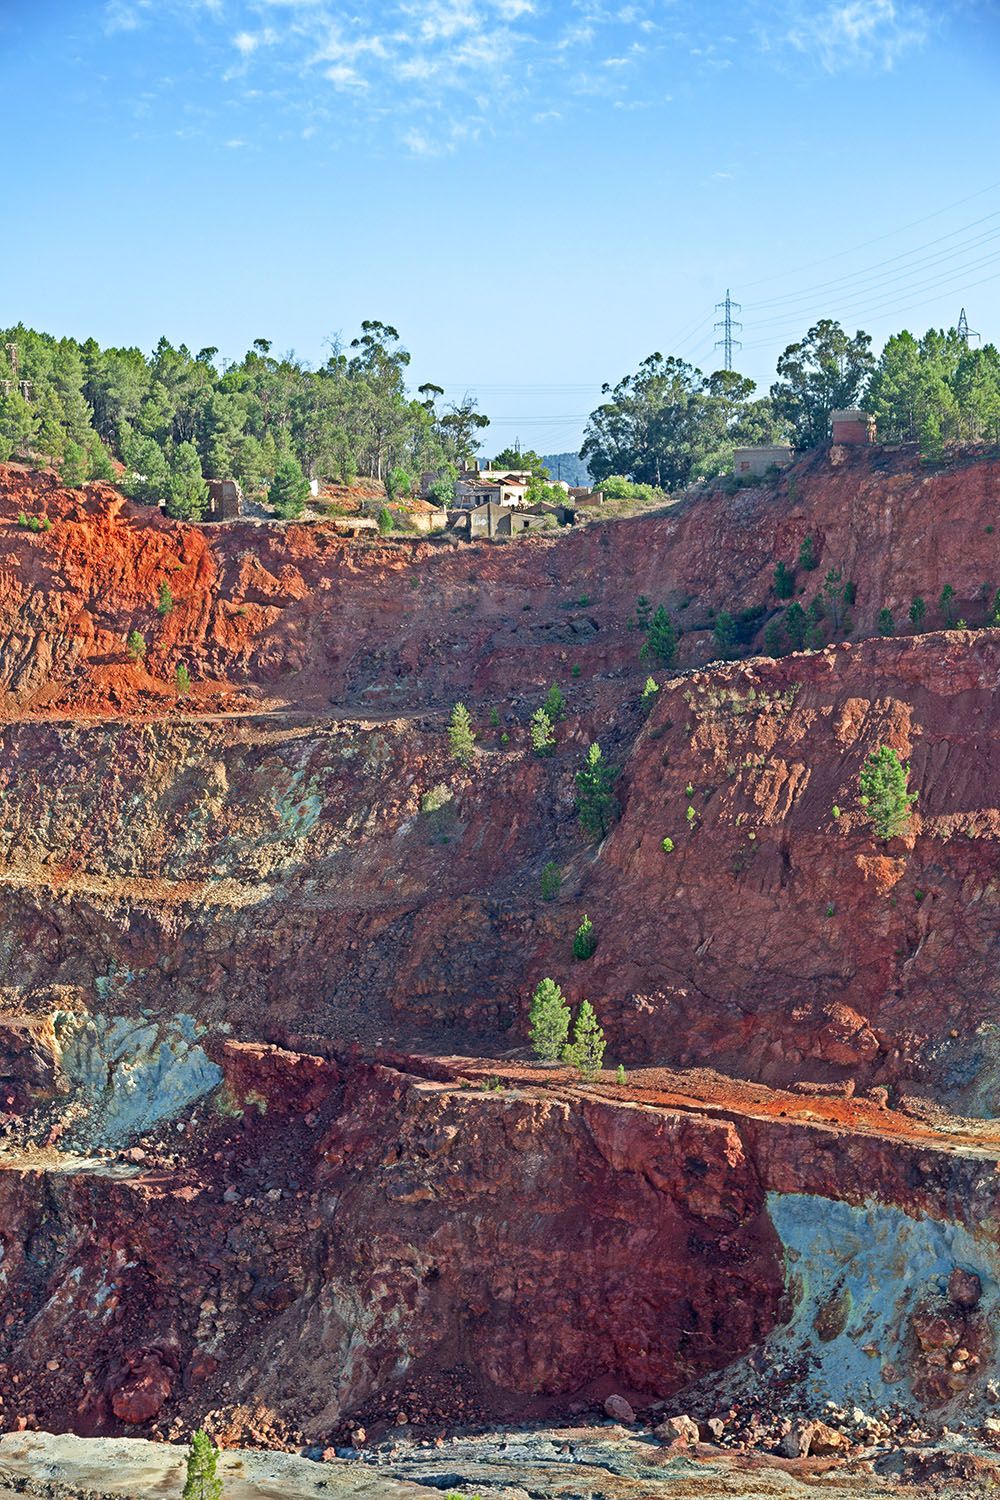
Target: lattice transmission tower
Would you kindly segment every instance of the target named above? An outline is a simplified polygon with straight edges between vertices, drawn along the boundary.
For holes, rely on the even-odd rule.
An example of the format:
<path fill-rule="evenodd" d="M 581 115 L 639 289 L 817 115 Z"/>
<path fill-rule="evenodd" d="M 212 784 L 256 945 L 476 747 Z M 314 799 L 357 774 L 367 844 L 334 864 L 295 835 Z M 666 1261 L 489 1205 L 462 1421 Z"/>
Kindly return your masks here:
<path fill-rule="evenodd" d="M 968 347 L 971 339 L 979 339 L 980 335 L 975 331 L 969 329 L 965 308 L 961 308 L 957 326 L 957 331 L 958 335 Z"/>
<path fill-rule="evenodd" d="M 733 337 L 733 329 L 742 331 L 742 324 L 734 319 L 733 312 L 741 312 L 741 304 L 732 301 L 728 287 L 725 300 L 716 305 L 716 312 L 723 310 L 723 318 L 714 324 L 716 330 L 723 330 L 723 337 L 715 342 L 715 348 L 722 348 L 724 352 L 724 368 L 728 371 L 732 371 L 732 354 L 734 348 L 742 348 L 741 342 Z"/>

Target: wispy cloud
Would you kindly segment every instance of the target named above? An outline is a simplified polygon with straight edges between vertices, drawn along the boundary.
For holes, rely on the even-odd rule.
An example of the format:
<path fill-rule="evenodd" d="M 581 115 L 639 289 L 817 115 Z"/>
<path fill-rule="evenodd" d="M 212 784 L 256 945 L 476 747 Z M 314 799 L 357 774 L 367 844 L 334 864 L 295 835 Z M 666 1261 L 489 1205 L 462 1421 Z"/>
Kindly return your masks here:
<path fill-rule="evenodd" d="M 926 45 L 933 29 L 931 16 L 923 6 L 904 0 L 837 0 L 817 10 L 796 1 L 778 28 L 763 28 L 760 37 L 765 49 L 787 48 L 814 57 L 827 72 L 834 73 L 848 69 L 869 68 L 891 70 L 904 55 Z"/>
<path fill-rule="evenodd" d="M 103 0 L 103 30 L 126 46 L 141 29 L 189 23 L 191 39 L 206 50 L 210 75 L 221 87 L 212 104 L 231 111 L 219 144 L 238 120 L 239 140 L 255 140 L 252 110 L 285 112 L 290 133 L 304 139 L 335 129 L 338 140 L 390 142 L 415 158 L 447 155 L 487 133 L 530 128 L 583 111 L 650 109 L 668 102 L 670 86 L 694 70 L 707 77 L 722 70 L 762 66 L 762 54 L 781 70 L 806 58 L 830 73 L 862 68 L 890 68 L 925 44 L 933 26 L 920 0 L 758 0 L 749 8 L 730 0 L 706 8 L 703 0 L 371 0 L 351 6 L 344 0 Z"/>

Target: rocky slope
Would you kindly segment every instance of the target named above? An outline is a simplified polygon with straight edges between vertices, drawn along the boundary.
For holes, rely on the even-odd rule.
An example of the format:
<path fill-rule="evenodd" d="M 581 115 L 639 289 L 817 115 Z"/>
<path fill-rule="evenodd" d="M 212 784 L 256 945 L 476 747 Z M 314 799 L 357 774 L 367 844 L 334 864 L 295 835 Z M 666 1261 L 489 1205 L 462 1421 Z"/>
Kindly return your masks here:
<path fill-rule="evenodd" d="M 0 1098 L 8 1136 L 0 1158 L 0 1413 L 10 1426 L 179 1437 L 204 1414 L 222 1439 L 326 1447 L 359 1431 L 596 1411 L 618 1393 L 651 1425 L 668 1410 L 723 1416 L 729 1442 L 778 1444 L 788 1413 L 860 1401 L 892 1435 L 964 1420 L 988 1441 L 997 1289 L 996 942 L 1000 632 L 986 628 L 872 637 L 877 611 L 955 587 L 955 615 L 980 628 L 1000 574 L 992 511 L 1000 464 L 987 457 L 924 473 L 907 452 L 813 454 L 769 488 L 705 491 L 661 513 L 515 543 L 347 542 L 323 524 L 187 527 L 151 516 L 100 485 L 66 493 L 50 475 L 0 469 Z M 712 610 L 751 611 L 754 639 L 778 607 L 771 576 L 812 535 L 821 571 L 797 578 L 806 603 L 829 566 L 857 582 L 852 636 L 813 652 L 709 665 Z M 594 1004 L 628 1080 L 583 1086 L 562 1071 L 523 1065 L 527 997 L 544 973 Z M 919 802 L 907 835 L 882 845 L 857 798 L 859 765 L 881 743 L 907 757 Z M 578 829 L 573 777 L 594 739 L 618 769 L 619 817 L 599 848 Z M 668 603 L 685 625 L 681 659 L 643 706 L 637 595 Z M 554 679 L 568 698 L 553 756 L 531 754 L 528 719 Z M 449 758 L 445 724 L 458 696 L 473 709 L 478 748 L 468 768 Z M 575 963 L 571 936 L 585 911 L 596 925 L 597 954 Z M 141 664 L 123 650 L 131 628 L 149 643 Z M 561 889 L 543 901 L 539 875 L 552 861 Z M 172 678 L 183 661 L 195 685 L 181 696 Z"/>

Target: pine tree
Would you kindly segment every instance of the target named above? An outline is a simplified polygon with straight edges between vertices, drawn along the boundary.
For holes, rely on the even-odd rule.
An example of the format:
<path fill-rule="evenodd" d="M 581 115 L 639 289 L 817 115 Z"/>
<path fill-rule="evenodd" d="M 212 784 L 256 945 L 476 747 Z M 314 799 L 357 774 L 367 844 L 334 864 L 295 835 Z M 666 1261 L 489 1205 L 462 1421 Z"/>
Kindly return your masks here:
<path fill-rule="evenodd" d="M 718 614 L 713 630 L 714 648 L 716 655 L 719 659 L 726 660 L 732 659 L 736 654 L 737 638 L 735 621 L 729 611 L 723 611 Z"/>
<path fill-rule="evenodd" d="M 893 634 L 895 629 L 894 618 L 891 610 L 886 605 L 880 609 L 877 621 L 877 625 L 878 633 L 883 636 L 888 636 Z"/>
<path fill-rule="evenodd" d="M 649 655 L 656 657 L 663 665 L 668 666 L 673 664 L 676 654 L 679 638 L 678 632 L 665 608 L 661 604 L 656 610 L 649 624 L 646 641 L 640 654 L 644 658 Z"/>
<path fill-rule="evenodd" d="M 606 1045 L 604 1034 L 591 1004 L 585 999 L 581 1004 L 574 1021 L 572 1039 L 563 1049 L 563 1057 L 566 1062 L 576 1067 L 587 1080 L 592 1079 L 600 1070 Z"/>
<path fill-rule="evenodd" d="M 642 705 L 648 708 L 652 706 L 653 701 L 660 690 L 658 685 L 652 676 L 648 676 L 644 685 L 641 696 L 641 701 Z"/>
<path fill-rule="evenodd" d="M 585 961 L 592 957 L 597 948 L 597 938 L 590 918 L 585 914 L 581 923 L 576 932 L 573 943 L 573 955 L 577 960 Z"/>
<path fill-rule="evenodd" d="M 129 633 L 126 643 L 126 648 L 133 661 L 138 662 L 145 658 L 147 650 L 146 641 L 138 629 L 134 628 Z"/>
<path fill-rule="evenodd" d="M 186 696 L 191 687 L 191 680 L 189 672 L 185 664 L 181 663 L 176 667 L 175 678 L 175 684 L 177 692 L 181 696 Z"/>
<path fill-rule="evenodd" d="M 813 537 L 810 533 L 803 539 L 798 556 L 798 566 L 807 571 L 814 570 L 818 565 L 818 559 L 816 555 Z"/>
<path fill-rule="evenodd" d="M 867 756 L 859 776 L 859 785 L 861 805 L 867 809 L 877 837 L 887 840 L 903 832 L 909 824 L 911 808 L 919 794 L 908 792 L 907 788 L 910 766 L 902 763 L 898 754 L 893 748 L 884 745 Z"/>
<path fill-rule="evenodd" d="M 926 613 L 926 605 L 924 599 L 920 596 L 915 596 L 908 611 L 910 621 L 916 632 L 920 632 Z"/>
<path fill-rule="evenodd" d="M 543 704 L 543 708 L 548 717 L 553 724 L 566 717 L 566 709 L 564 695 L 557 684 L 551 684 Z"/>
<path fill-rule="evenodd" d="M 945 618 L 946 627 L 950 629 L 954 621 L 953 603 L 955 595 L 955 591 L 952 585 L 946 584 L 942 589 L 939 598 L 939 606 Z"/>
<path fill-rule="evenodd" d="M 283 519 L 296 519 L 302 515 L 309 492 L 309 484 L 297 459 L 292 454 L 284 454 L 279 458 L 268 492 L 268 504 L 277 516 Z"/>
<path fill-rule="evenodd" d="M 569 1032 L 570 1011 L 559 986 L 550 978 L 543 978 L 534 992 L 529 1013 L 530 1040 L 536 1055 L 545 1061 L 555 1061 L 560 1057 Z"/>
<path fill-rule="evenodd" d="M 463 767 L 470 763 L 474 750 L 475 735 L 472 729 L 470 715 L 465 705 L 460 702 L 455 704 L 451 717 L 448 730 L 449 745 L 451 754 Z"/>
<path fill-rule="evenodd" d="M 779 599 L 791 598 L 794 591 L 794 575 L 787 567 L 784 561 L 779 561 L 775 568 L 773 582 L 773 591 Z"/>
<path fill-rule="evenodd" d="M 198 1429 L 193 1435 L 187 1458 L 186 1480 L 181 1500 L 221 1500 L 223 1483 L 217 1474 L 218 1451 L 203 1429 Z"/>
<path fill-rule="evenodd" d="M 553 861 L 549 861 L 543 866 L 540 877 L 540 888 L 542 899 L 548 901 L 553 900 L 561 888 L 562 874 L 559 865 Z"/>
<path fill-rule="evenodd" d="M 794 650 L 801 651 L 805 644 L 806 637 L 809 627 L 809 619 L 800 603 L 796 599 L 786 610 L 783 619 L 784 629 Z"/>
<path fill-rule="evenodd" d="M 576 801 L 577 814 L 584 829 L 593 837 L 599 840 L 605 836 L 617 813 L 617 806 L 612 789 L 619 773 L 617 768 L 611 767 L 604 762 L 600 746 L 595 743 L 590 746 L 584 768 L 576 774 L 575 781 L 577 790 Z"/>
<path fill-rule="evenodd" d="M 12 385 L 10 393 L 4 397 L 0 388 L 0 463 L 26 454 L 31 446 L 35 430 L 35 415 L 17 387 Z"/>
<path fill-rule="evenodd" d="M 162 616 L 168 615 L 174 607 L 174 598 L 167 582 L 164 580 L 160 585 L 159 589 L 157 609 L 159 614 Z"/>
<path fill-rule="evenodd" d="M 533 715 L 530 724 L 530 731 L 532 746 L 536 754 L 543 756 L 551 755 L 555 747 L 555 738 L 552 722 L 545 708 L 538 708 Z"/>
<path fill-rule="evenodd" d="M 165 506 L 166 514 L 174 519 L 197 521 L 201 519 L 207 506 L 208 488 L 202 475 L 200 458 L 194 445 L 189 442 L 179 443 L 173 451 L 170 464 L 170 473 L 166 483 L 167 500 Z"/>
<path fill-rule="evenodd" d="M 82 446 L 72 440 L 68 440 L 65 445 L 59 471 L 61 482 L 69 488 L 78 488 L 89 476 L 90 464 L 87 452 Z"/>

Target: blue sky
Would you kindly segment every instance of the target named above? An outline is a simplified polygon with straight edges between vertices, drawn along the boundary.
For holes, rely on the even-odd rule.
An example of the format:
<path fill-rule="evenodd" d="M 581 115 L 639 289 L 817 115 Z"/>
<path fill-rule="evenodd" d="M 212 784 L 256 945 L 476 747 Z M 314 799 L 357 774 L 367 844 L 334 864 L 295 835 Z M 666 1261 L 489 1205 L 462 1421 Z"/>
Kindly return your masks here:
<path fill-rule="evenodd" d="M 334 337 L 350 340 L 365 316 L 395 323 L 413 354 L 414 383 L 433 378 L 455 397 L 474 390 L 493 420 L 488 449 L 514 438 L 545 451 L 574 448 L 603 380 L 615 381 L 655 348 L 715 368 L 713 308 L 728 286 L 743 305 L 743 350 L 733 362 L 767 388 L 779 350 L 825 313 L 882 338 L 899 327 L 953 323 L 963 302 L 973 328 L 1000 339 L 1000 9 L 974 0 L 760 0 L 610 0 L 106 0 L 0 0 L 0 79 L 8 118 L 0 320 L 150 349 L 160 334 L 237 358 L 258 335 L 317 363 Z"/>

